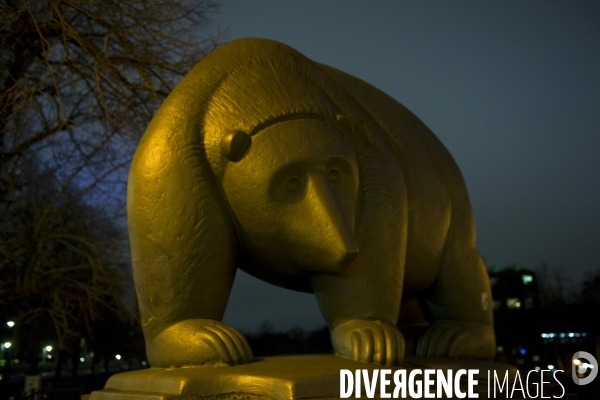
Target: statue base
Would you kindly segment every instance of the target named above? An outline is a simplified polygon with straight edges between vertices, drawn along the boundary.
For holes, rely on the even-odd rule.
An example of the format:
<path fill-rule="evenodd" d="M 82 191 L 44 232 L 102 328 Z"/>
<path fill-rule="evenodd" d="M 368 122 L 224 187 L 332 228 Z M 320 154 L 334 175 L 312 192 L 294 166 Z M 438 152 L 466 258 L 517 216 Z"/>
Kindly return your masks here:
<path fill-rule="evenodd" d="M 165 369 L 155 368 L 125 372 L 114 375 L 108 380 L 103 390 L 93 392 L 88 400 L 197 400 L 201 399 L 240 400 L 268 399 L 274 400 L 313 399 L 327 400 L 340 398 L 340 370 L 345 369 L 353 372 L 358 369 L 367 370 L 371 378 L 374 369 L 383 369 L 387 367 L 357 362 L 330 355 L 308 355 L 306 356 L 284 356 L 259 359 L 252 363 L 232 367 L 202 366 Z M 406 369 L 406 383 L 412 369 L 436 369 L 457 371 L 461 369 L 478 369 L 479 373 L 474 377 L 477 381 L 474 390 L 479 399 L 488 399 L 488 370 L 493 378 L 493 370 L 502 381 L 508 375 L 509 391 L 517 371 L 513 366 L 491 362 L 463 360 L 429 357 L 407 357 L 402 368 L 396 367 L 391 370 Z M 466 394 L 468 389 L 467 374 L 463 374 L 460 381 L 460 391 Z M 386 392 L 392 394 L 395 387 L 393 375 L 388 375 L 391 384 L 386 387 Z M 380 398 L 379 378 L 373 398 Z M 362 398 L 367 398 L 363 381 L 361 393 Z M 435 376 L 434 382 L 429 391 L 436 394 Z M 423 384 L 423 374 L 418 374 L 416 379 Z M 496 398 L 505 398 L 509 396 L 498 393 Z M 354 391 L 349 398 L 356 398 Z M 400 398 L 411 398 L 407 390 L 407 397 Z"/>

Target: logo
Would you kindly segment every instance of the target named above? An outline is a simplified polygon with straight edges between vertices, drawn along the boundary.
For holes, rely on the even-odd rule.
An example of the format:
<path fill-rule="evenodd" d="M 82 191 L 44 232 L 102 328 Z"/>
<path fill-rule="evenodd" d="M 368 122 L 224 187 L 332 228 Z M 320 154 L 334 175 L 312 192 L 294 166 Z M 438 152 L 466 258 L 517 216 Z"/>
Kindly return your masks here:
<path fill-rule="evenodd" d="M 586 385 L 590 383 L 594 380 L 598 373 L 598 363 L 596 359 L 591 354 L 584 351 L 580 351 L 575 353 L 572 359 L 572 377 L 575 384 L 580 385 Z"/>

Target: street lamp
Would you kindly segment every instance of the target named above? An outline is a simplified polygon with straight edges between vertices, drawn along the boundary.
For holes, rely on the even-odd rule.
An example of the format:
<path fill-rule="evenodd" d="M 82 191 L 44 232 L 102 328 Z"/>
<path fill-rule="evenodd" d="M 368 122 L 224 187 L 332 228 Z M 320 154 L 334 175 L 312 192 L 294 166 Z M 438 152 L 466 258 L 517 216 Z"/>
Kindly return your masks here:
<path fill-rule="evenodd" d="M 52 359 L 52 355 L 50 354 L 48 354 L 52 351 L 53 347 L 50 345 L 46 345 L 48 346 L 43 347 L 43 360 L 44 358 L 47 362 L 48 361 Z"/>

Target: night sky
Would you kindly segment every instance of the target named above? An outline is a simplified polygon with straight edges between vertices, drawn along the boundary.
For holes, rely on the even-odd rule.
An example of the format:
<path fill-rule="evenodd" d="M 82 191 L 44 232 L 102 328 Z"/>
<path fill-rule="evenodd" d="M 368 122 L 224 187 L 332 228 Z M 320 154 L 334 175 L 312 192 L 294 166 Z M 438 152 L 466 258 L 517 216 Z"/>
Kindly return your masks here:
<path fill-rule="evenodd" d="M 270 38 L 292 46 L 313 60 L 333 66 L 371 83 L 408 107 L 437 135 L 453 155 L 465 178 L 476 218 L 479 250 L 487 265 L 501 268 L 513 263 L 533 270 L 542 262 L 565 269 L 575 285 L 587 272 L 600 268 L 600 77 L 600 3 L 595 1 L 505 1 L 501 2 L 355 1 L 232 1 L 226 1 L 220 16 L 223 26 L 229 26 L 227 40 L 248 37 Z M 325 324 L 313 296 L 276 288 L 239 271 L 224 322 L 247 332 L 255 330 L 263 320 L 269 320 L 276 329 L 288 329 L 297 326 L 311 330 Z"/>

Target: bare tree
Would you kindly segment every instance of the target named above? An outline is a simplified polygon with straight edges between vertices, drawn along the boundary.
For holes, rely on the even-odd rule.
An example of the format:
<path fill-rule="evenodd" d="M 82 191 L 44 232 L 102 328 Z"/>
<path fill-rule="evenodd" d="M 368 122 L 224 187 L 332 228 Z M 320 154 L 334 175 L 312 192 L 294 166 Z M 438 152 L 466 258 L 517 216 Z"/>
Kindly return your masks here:
<path fill-rule="evenodd" d="M 583 281 L 582 288 L 581 292 L 579 296 L 579 301 L 584 304 L 588 304 L 597 308 L 600 308 L 600 268 L 595 270 L 587 272 Z"/>
<path fill-rule="evenodd" d="M 10 317 L 25 322 L 49 318 L 62 346 L 80 335 L 103 311 L 116 309 L 120 282 L 115 276 L 119 265 L 124 263 L 124 232 L 122 222 L 126 170 L 135 146 L 160 103 L 182 76 L 205 55 L 215 48 L 221 36 L 211 19 L 219 7 L 211 0 L 2 0 L 0 7 L 0 304 L 0 320 Z"/>
<path fill-rule="evenodd" d="M 545 262 L 543 262 L 536 267 L 536 274 L 538 281 L 538 286 L 540 290 L 540 297 L 543 305 L 563 305 L 575 302 L 575 289 L 568 273 L 569 269 L 565 266 L 550 265 Z"/>

